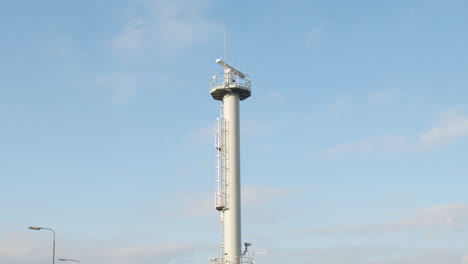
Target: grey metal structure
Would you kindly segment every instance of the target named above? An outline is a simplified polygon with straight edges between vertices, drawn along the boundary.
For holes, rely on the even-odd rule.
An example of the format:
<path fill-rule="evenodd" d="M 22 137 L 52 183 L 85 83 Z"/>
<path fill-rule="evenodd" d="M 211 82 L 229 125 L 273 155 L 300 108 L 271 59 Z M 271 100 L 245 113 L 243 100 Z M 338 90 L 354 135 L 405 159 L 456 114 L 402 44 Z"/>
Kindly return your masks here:
<path fill-rule="evenodd" d="M 57 260 L 64 261 L 71 261 L 81 263 L 80 261 L 75 259 L 70 259 L 60 258 Z"/>
<path fill-rule="evenodd" d="M 239 123 L 239 102 L 251 96 L 251 81 L 249 76 L 237 70 L 219 59 L 215 61 L 224 68 L 224 72 L 215 74 L 211 79 L 210 84 L 210 94 L 216 100 L 222 101 L 221 106 L 221 115 L 218 119 L 218 128 L 215 139 L 217 163 L 217 190 L 215 199 L 216 203 L 215 208 L 220 212 L 221 222 L 221 240 L 220 251 L 218 257 L 210 260 L 210 264 L 229 264 L 254 263 L 253 254 L 242 254 L 241 231 L 240 160 Z"/>
<path fill-rule="evenodd" d="M 52 232 L 53 232 L 53 240 L 52 263 L 53 264 L 55 263 L 55 230 L 51 228 L 43 227 L 29 226 L 28 228 L 32 230 L 48 230 Z"/>

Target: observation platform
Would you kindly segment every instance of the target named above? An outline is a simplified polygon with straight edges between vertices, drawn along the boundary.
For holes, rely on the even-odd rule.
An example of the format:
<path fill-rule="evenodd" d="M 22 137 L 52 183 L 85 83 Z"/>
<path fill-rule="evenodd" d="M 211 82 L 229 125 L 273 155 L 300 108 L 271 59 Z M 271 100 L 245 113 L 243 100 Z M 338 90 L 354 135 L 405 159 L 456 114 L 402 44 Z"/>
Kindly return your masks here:
<path fill-rule="evenodd" d="M 239 100 L 244 100 L 251 96 L 251 81 L 250 77 L 246 75 L 242 78 L 236 74 L 231 72 L 226 72 L 224 73 L 216 73 L 210 80 L 210 93 L 212 97 L 216 100 L 222 101 L 225 95 L 229 93 L 239 93 Z"/>

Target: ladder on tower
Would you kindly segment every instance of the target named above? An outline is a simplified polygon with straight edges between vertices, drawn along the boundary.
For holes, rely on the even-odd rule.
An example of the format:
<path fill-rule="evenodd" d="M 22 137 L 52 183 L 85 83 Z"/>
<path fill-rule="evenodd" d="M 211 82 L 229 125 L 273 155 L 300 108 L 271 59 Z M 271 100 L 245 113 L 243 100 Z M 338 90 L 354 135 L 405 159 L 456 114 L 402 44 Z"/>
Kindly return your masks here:
<path fill-rule="evenodd" d="M 226 151 L 225 133 L 225 124 L 224 126 L 225 121 L 222 115 L 223 110 L 222 105 L 220 110 L 221 116 L 217 120 L 217 129 L 215 135 L 216 160 L 216 187 L 215 202 L 215 206 L 216 210 L 221 211 L 225 209 L 226 202 L 225 199 L 225 155 Z"/>
<path fill-rule="evenodd" d="M 216 183 L 215 204 L 215 208 L 219 211 L 220 215 L 220 246 L 219 250 L 218 257 L 222 257 L 224 254 L 224 211 L 226 208 L 226 177 L 227 173 L 226 162 L 226 151 L 227 147 L 226 136 L 226 128 L 225 121 L 223 117 L 223 106 L 221 103 L 220 112 L 220 116 L 217 120 L 217 129 L 215 135 L 216 161 Z"/>

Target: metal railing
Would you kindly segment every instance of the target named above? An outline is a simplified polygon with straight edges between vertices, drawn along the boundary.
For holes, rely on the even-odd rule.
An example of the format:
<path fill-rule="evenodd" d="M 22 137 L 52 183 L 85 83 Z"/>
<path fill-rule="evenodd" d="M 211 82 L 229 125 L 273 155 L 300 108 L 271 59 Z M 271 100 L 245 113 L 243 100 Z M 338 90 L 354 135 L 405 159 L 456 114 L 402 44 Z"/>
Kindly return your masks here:
<path fill-rule="evenodd" d="M 242 256 L 241 259 L 241 263 L 238 264 L 255 264 L 255 259 L 253 255 L 254 254 L 249 254 L 245 256 Z M 225 260 L 224 258 L 211 258 L 209 264 L 232 264 L 235 262 L 230 262 L 229 260 Z"/>
<path fill-rule="evenodd" d="M 210 80 L 210 90 L 212 90 L 218 88 L 240 88 L 245 89 L 249 91 L 251 91 L 251 80 L 249 76 L 247 74 L 244 79 L 240 77 L 236 74 L 230 73 L 216 73 Z"/>

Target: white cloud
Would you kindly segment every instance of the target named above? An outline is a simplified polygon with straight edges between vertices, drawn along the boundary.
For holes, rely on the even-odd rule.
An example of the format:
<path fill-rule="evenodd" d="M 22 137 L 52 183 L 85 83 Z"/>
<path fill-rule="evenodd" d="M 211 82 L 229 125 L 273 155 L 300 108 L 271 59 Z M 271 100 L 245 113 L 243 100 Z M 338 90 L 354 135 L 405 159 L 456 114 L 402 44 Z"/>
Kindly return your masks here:
<path fill-rule="evenodd" d="M 333 114 L 339 114 L 344 112 L 349 109 L 349 108 L 351 104 L 351 98 L 347 96 L 343 96 L 339 98 L 328 107 L 328 113 Z"/>
<path fill-rule="evenodd" d="M 400 220 L 392 223 L 387 224 L 387 226 L 397 229 L 417 229 L 432 230 L 440 228 L 447 228 L 456 231 L 463 231 L 465 225 L 468 224 L 468 204 L 445 204 L 431 207 L 414 210 L 408 213 Z"/>
<path fill-rule="evenodd" d="M 337 264 L 412 264 L 416 263 L 429 264 L 461 264 L 463 252 L 461 248 L 442 248 L 438 247 L 430 248 L 407 248 L 389 245 L 361 245 L 357 246 L 342 246 L 323 248 L 314 248 L 290 250 L 284 250 L 280 254 L 276 254 L 268 263 L 289 263 L 293 264 L 306 263 Z"/>
<path fill-rule="evenodd" d="M 268 133 L 272 131 L 274 127 L 272 123 L 270 122 L 254 120 L 242 120 L 240 126 L 241 134 L 245 134 L 249 135 L 258 134 Z M 209 141 L 214 141 L 214 139 L 217 127 L 216 123 L 212 123 L 202 128 L 193 129 L 186 134 L 186 138 L 190 140 L 200 141 L 204 142 Z"/>
<path fill-rule="evenodd" d="M 201 142 L 212 141 L 214 145 L 214 142 L 215 134 L 217 127 L 216 123 L 212 123 L 202 128 L 193 129 L 187 133 L 186 138 L 190 140 L 201 141 Z"/>
<path fill-rule="evenodd" d="M 345 112 L 349 110 L 353 102 L 353 99 L 349 96 L 339 96 L 335 101 L 330 104 L 326 110 L 327 113 L 332 114 L 340 114 Z M 382 90 L 371 94 L 367 98 L 367 102 L 370 104 L 386 104 L 394 102 L 397 98 L 396 93 L 390 90 Z M 361 103 L 360 100 L 354 100 L 356 104 L 357 103 Z"/>
<path fill-rule="evenodd" d="M 0 117 L 10 117 L 15 115 L 18 111 L 19 110 L 14 107 L 6 105 L 0 105 Z"/>
<path fill-rule="evenodd" d="M 417 209 L 406 213 L 396 220 L 378 224 L 349 225 L 337 226 L 329 228 L 322 228 L 310 230 L 309 233 L 325 235 L 354 234 L 369 234 L 402 231 L 420 231 L 427 235 L 433 235 L 445 231 L 452 230 L 450 231 L 462 232 L 468 223 L 468 204 L 444 204 L 427 208 Z"/>
<path fill-rule="evenodd" d="M 112 103 L 119 105 L 125 103 L 129 101 L 135 97 L 137 93 L 141 82 L 141 78 L 137 74 L 133 73 L 112 73 L 98 79 L 97 81 L 99 84 L 107 86 L 111 88 L 113 92 L 112 97 Z"/>
<path fill-rule="evenodd" d="M 459 139 L 468 135 L 468 117 L 464 115 L 462 107 L 456 106 L 437 114 L 437 122 L 435 126 L 419 134 L 415 140 L 404 136 L 386 135 L 378 137 L 369 137 L 355 140 L 336 145 L 321 152 L 322 156 L 336 156 L 344 154 L 378 154 L 399 153 L 403 152 L 424 150 L 452 143 Z"/>
<path fill-rule="evenodd" d="M 272 123 L 271 122 L 255 120 L 242 120 L 240 125 L 241 133 L 250 134 L 261 134 L 268 133 L 272 131 L 274 127 Z"/>
<path fill-rule="evenodd" d="M 293 191 L 292 190 L 283 188 L 269 187 L 254 185 L 247 184 L 242 186 L 242 202 L 247 206 L 253 206 L 265 203 L 277 197 L 285 195 Z"/>
<path fill-rule="evenodd" d="M 13 234 L 9 233 L 0 239 L 0 263 L 8 263 L 15 259 L 20 259 L 26 263 L 26 261 L 33 261 L 36 259 L 45 259 L 50 256 L 49 252 L 50 246 L 44 243 L 43 239 L 37 236 L 34 237 L 21 234 Z"/>
<path fill-rule="evenodd" d="M 178 200 L 175 202 L 180 202 L 181 205 L 176 208 L 179 208 L 171 214 L 172 217 L 181 218 L 191 218 L 198 217 L 215 216 L 215 190 L 212 192 L 191 192 L 178 195 Z M 264 205 L 273 199 L 280 196 L 285 195 L 291 192 L 291 190 L 279 188 L 250 185 L 242 185 L 242 206 L 247 208 L 259 205 Z"/>
<path fill-rule="evenodd" d="M 281 93 L 278 91 L 269 90 L 268 92 L 267 90 L 267 96 L 271 99 L 275 101 L 282 101 L 283 97 Z"/>
<path fill-rule="evenodd" d="M 377 139 L 375 138 L 363 138 L 365 139 L 360 139 L 356 141 L 350 142 L 345 143 L 337 145 L 325 150 L 321 154 L 325 156 L 335 156 L 339 154 L 343 154 L 351 152 L 356 153 L 354 152 L 361 153 L 371 153 L 376 150 Z"/>
<path fill-rule="evenodd" d="M 282 199 L 295 191 L 296 190 L 279 187 L 269 187 L 245 184 L 247 185 L 243 185 L 242 194 L 243 212 L 246 222 L 256 224 L 274 224 L 284 216 L 287 217 L 290 213 L 286 213 L 284 209 L 277 207 L 274 202 L 277 199 Z"/>
<path fill-rule="evenodd" d="M 468 117 L 464 115 L 462 106 L 456 106 L 449 109 L 438 114 L 439 121 L 437 125 L 429 130 L 425 132 L 420 135 L 417 142 L 418 146 L 425 147 L 430 147 L 440 145 L 448 144 L 453 142 L 459 138 L 464 136 L 468 136 Z"/>
<path fill-rule="evenodd" d="M 322 157 L 323 156 L 329 157 L 347 154 L 376 154 L 395 153 L 399 153 L 404 152 L 409 150 L 409 145 L 413 143 L 408 142 L 408 139 L 404 137 L 391 135 L 387 135 L 380 137 L 372 137 L 360 139 L 357 140 L 336 145 L 321 152 Z"/>
<path fill-rule="evenodd" d="M 126 244 L 116 247 L 106 248 L 99 254 L 95 255 L 96 260 L 101 259 L 101 263 L 105 262 L 118 264 L 137 263 L 171 262 L 172 263 L 184 263 L 184 261 L 194 253 L 194 248 L 191 243 L 154 243 L 152 244 Z"/>
<path fill-rule="evenodd" d="M 329 20 L 326 20 L 312 27 L 306 35 L 306 44 L 309 45 L 317 44 L 320 42 L 320 38 L 323 33 L 326 29 L 330 27 L 331 23 Z"/>
<path fill-rule="evenodd" d="M 144 47 L 145 35 L 146 31 L 145 27 L 145 23 L 143 19 L 138 17 L 134 18 L 125 25 L 121 33 L 113 38 L 112 43 L 112 47 L 115 52 L 134 52 L 142 50 Z"/>
<path fill-rule="evenodd" d="M 395 92 L 388 90 L 381 90 L 383 91 L 379 91 L 368 96 L 368 103 L 375 104 L 386 104 L 394 102 L 397 98 L 397 96 L 395 93 Z"/>
<path fill-rule="evenodd" d="M 267 254 L 257 255 L 258 262 L 275 264 L 284 263 L 298 264 L 303 263 L 346 264 L 411 264 L 415 263 L 434 264 L 468 264 L 466 247 L 439 248 L 441 247 L 423 248 L 417 245 L 413 248 L 388 245 L 367 245 L 360 243 L 356 245 L 344 245 L 340 241 L 338 246 L 322 246 L 324 245 L 297 243 L 292 237 L 280 238 L 275 230 L 262 240 L 254 240 L 254 245 L 267 249 Z M 216 252 L 215 243 L 203 244 L 196 242 L 158 242 L 145 240 L 136 242 L 135 237 L 101 238 L 69 239 L 61 234 L 58 241 L 56 258 L 64 257 L 78 259 L 83 263 L 94 264 L 102 263 L 131 264 L 135 263 L 148 264 L 157 263 L 186 264 L 203 263 L 199 260 L 203 261 Z M 50 263 L 51 253 L 50 234 L 44 233 L 43 237 L 36 233 L 23 233 L 9 234 L 0 236 L 0 263 L 17 264 L 40 263 Z M 282 241 L 275 247 L 273 240 Z M 250 235 L 244 233 L 244 237 L 259 237 Z"/>
<path fill-rule="evenodd" d="M 168 263 L 187 263 L 187 259 L 191 258 L 196 251 L 203 250 L 205 246 L 196 246 L 189 242 L 166 242 L 162 243 L 154 242 L 128 242 L 127 239 L 101 239 L 71 240 L 61 236 L 60 241 L 57 245 L 57 251 L 56 258 L 64 257 L 64 256 L 80 260 L 84 263 L 94 264 L 101 263 L 109 263 L 122 264 L 137 263 L 148 264 L 157 262 Z M 44 238 L 36 234 L 10 233 L 0 239 L 0 263 L 23 264 L 36 262 L 39 263 L 47 263 L 51 257 L 51 239 L 46 244 Z"/>
<path fill-rule="evenodd" d="M 177 218 L 190 218 L 211 216 L 215 216 L 215 191 L 211 192 L 186 192 L 177 196 L 178 197 L 176 201 L 172 201 L 175 203 L 180 203 L 177 207 L 178 209 L 172 212 L 170 216 Z"/>
<path fill-rule="evenodd" d="M 136 14 L 129 19 L 119 34 L 112 39 L 111 44 L 113 51 L 120 55 L 129 55 L 146 51 L 156 51 L 162 53 L 173 53 L 188 48 L 197 43 L 207 41 L 213 36 L 222 32 L 222 28 L 218 23 L 207 20 L 203 15 L 209 0 L 148 0 L 140 7 L 139 14 Z"/>

